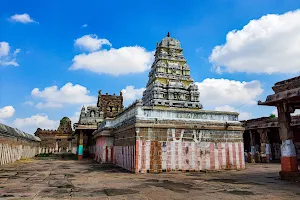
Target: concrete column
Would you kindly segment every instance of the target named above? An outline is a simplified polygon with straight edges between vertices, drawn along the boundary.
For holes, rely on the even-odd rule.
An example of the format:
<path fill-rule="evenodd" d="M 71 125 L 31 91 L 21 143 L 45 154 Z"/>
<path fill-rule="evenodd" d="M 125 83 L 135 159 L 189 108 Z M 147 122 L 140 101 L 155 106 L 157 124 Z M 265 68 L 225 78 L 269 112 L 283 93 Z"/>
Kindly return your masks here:
<path fill-rule="evenodd" d="M 78 147 L 78 160 L 82 160 L 83 154 L 83 130 L 80 130 L 80 132 L 78 136 L 78 142 L 79 140 Z"/>
<path fill-rule="evenodd" d="M 278 114 L 279 130 L 280 138 L 282 142 L 281 149 L 281 164 L 282 172 L 293 172 L 298 171 L 298 167 L 296 154 L 295 147 L 293 141 L 293 131 L 291 125 L 290 127 L 291 119 L 290 113 L 294 112 L 292 108 L 287 104 L 284 104 L 284 103 L 277 106 Z"/>
<path fill-rule="evenodd" d="M 256 130 L 249 130 L 250 136 L 250 144 L 251 148 L 250 155 L 251 163 L 255 163 L 255 156 L 256 152 L 255 141 L 255 135 L 254 131 Z"/>

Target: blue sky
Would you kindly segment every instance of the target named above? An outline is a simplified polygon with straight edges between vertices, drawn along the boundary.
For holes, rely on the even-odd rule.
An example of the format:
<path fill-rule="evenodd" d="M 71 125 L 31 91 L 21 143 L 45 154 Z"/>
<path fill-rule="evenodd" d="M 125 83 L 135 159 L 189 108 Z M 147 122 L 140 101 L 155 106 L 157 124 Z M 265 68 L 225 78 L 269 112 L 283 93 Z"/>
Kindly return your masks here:
<path fill-rule="evenodd" d="M 298 75 L 300 71 L 297 55 L 300 51 L 294 44 L 300 41 L 298 37 L 300 29 L 296 22 L 300 20 L 299 8 L 300 2 L 296 0 L 279 1 L 274 0 L 228 1 L 223 0 L 167 1 L 89 1 L 26 1 L 3 0 L 0 4 L 0 62 L 0 121 L 31 133 L 38 127 L 45 128 L 56 128 L 59 119 L 66 115 L 73 120 L 78 118 L 79 108 L 83 105 L 93 104 L 98 91 L 118 94 L 122 89 L 125 94 L 125 105 L 140 97 L 141 93 L 147 82 L 148 70 L 156 44 L 170 31 L 172 37 L 180 40 L 187 60 L 191 68 L 191 74 L 200 89 L 200 99 L 205 109 L 241 111 L 241 118 L 268 116 L 276 108 L 256 106 L 256 100 L 264 100 L 267 95 L 272 93 L 271 87 L 275 82 Z M 233 30 L 241 30 L 232 33 L 232 38 L 226 40 L 226 35 Z M 9 52 L 4 46 L 4 42 L 9 45 Z M 213 48 L 223 45 L 219 51 Z M 251 20 L 255 22 L 245 28 Z M 52 86 L 52 90 L 44 89 Z M 66 83 L 70 83 L 62 90 Z"/>

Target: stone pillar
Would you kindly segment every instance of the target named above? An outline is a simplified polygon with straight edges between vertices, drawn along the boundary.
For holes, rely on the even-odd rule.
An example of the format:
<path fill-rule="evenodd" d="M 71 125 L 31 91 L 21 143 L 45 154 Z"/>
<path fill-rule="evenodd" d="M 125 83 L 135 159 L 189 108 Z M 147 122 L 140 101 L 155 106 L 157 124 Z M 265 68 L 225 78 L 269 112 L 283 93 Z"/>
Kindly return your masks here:
<path fill-rule="evenodd" d="M 291 125 L 290 127 L 291 119 L 290 113 L 294 112 L 292 108 L 287 104 L 283 103 L 277 106 L 278 114 L 279 130 L 280 138 L 282 142 L 281 149 L 281 166 L 282 172 L 293 172 L 298 171 L 298 167 L 295 148 L 293 141 L 293 131 Z"/>
<path fill-rule="evenodd" d="M 269 160 L 268 160 L 270 156 L 269 157 L 270 152 L 269 149 L 267 151 L 267 147 L 268 145 L 268 149 L 270 145 L 269 144 L 268 136 L 267 135 L 268 129 L 259 129 L 257 130 L 260 135 L 261 150 L 260 154 L 261 160 L 261 162 L 269 162 Z M 268 152 L 268 157 L 267 155 Z"/>
<path fill-rule="evenodd" d="M 68 140 L 69 142 L 69 146 L 68 149 L 70 153 L 72 150 L 72 139 L 69 138 Z"/>
<path fill-rule="evenodd" d="M 55 152 L 58 152 L 59 148 L 58 140 L 56 140 L 55 147 Z"/>
<path fill-rule="evenodd" d="M 83 154 L 83 130 L 80 130 L 80 132 L 78 136 L 78 160 L 82 160 Z"/>
<path fill-rule="evenodd" d="M 255 130 L 249 130 L 250 136 L 250 144 L 251 148 L 250 155 L 251 163 L 255 163 L 255 156 L 256 152 L 255 141 Z"/>

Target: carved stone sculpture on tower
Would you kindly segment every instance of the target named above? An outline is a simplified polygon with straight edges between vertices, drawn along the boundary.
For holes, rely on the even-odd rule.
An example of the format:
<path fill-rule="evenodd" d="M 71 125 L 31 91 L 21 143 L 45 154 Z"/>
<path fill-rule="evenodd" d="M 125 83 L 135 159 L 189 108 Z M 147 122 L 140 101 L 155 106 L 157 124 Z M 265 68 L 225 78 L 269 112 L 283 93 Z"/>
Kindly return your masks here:
<path fill-rule="evenodd" d="M 186 60 L 183 55 L 183 50 L 178 40 L 171 37 L 169 32 L 167 36 L 157 45 L 155 55 L 155 60 L 153 64 L 149 73 L 149 78 L 146 89 L 143 94 L 143 104 L 146 106 L 165 106 L 169 107 L 190 108 L 194 108 L 203 109 L 199 99 L 200 94 L 197 85 L 195 85 L 193 80 L 190 75 L 190 67 L 186 64 Z"/>

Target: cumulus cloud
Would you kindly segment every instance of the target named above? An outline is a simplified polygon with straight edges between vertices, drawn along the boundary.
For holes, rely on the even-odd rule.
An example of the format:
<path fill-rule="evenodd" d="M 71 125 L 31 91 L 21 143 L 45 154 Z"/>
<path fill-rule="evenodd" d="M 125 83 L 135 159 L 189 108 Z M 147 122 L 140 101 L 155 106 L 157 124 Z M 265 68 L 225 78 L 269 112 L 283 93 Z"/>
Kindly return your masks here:
<path fill-rule="evenodd" d="M 200 82 L 196 82 L 199 88 L 200 92 L 200 100 L 204 107 L 207 106 L 222 106 L 226 105 L 233 106 L 238 106 L 242 104 L 256 104 L 257 102 L 256 98 L 260 95 L 263 91 L 261 84 L 258 80 L 254 80 L 249 82 L 244 81 L 242 82 L 233 80 L 223 79 L 212 79 L 208 78 Z"/>
<path fill-rule="evenodd" d="M 78 123 L 81 111 L 82 106 L 81 106 L 77 108 L 76 112 L 74 112 L 74 113 L 70 118 L 70 119 L 72 123 L 72 127 L 73 129 L 73 124 L 76 123 Z M 87 107 L 87 106 L 88 105 L 84 106 Z"/>
<path fill-rule="evenodd" d="M 72 65 L 70 67 L 71 70 L 77 70 L 81 69 L 101 74 L 103 73 L 117 76 L 132 73 L 136 73 L 143 72 L 148 69 L 149 69 L 154 59 L 154 52 L 148 52 L 145 48 L 138 46 L 128 46 L 122 47 L 118 49 L 113 48 L 107 49 L 101 49 L 103 44 L 110 44 L 108 40 L 104 39 L 100 39 L 95 35 L 86 35 L 76 40 L 75 41 L 75 45 L 94 52 L 88 53 L 89 54 L 84 53 L 74 56 Z"/>
<path fill-rule="evenodd" d="M 126 86 L 126 88 L 121 90 L 122 94 L 123 94 L 124 102 L 125 106 L 127 106 L 132 103 L 137 99 L 138 99 L 142 98 L 143 92 L 146 89 L 144 88 L 136 88 L 133 86 Z"/>
<path fill-rule="evenodd" d="M 265 73 L 269 74 L 276 73 L 300 73 L 300 45 L 300 25 L 299 21 L 300 17 L 300 9 L 282 14 L 270 14 L 263 16 L 259 19 L 252 20 L 240 30 L 232 30 L 227 35 L 225 44 L 219 46 L 215 46 L 209 58 L 214 67 L 217 72 L 237 72 L 260 73 Z"/>
<path fill-rule="evenodd" d="M 96 102 L 96 97 L 92 96 L 89 95 L 90 91 L 85 87 L 77 84 L 75 85 L 69 82 L 59 89 L 58 86 L 53 86 L 47 87 L 42 90 L 38 89 L 40 88 L 35 88 L 31 91 L 31 95 L 34 97 L 40 98 L 44 100 L 46 102 L 41 102 L 37 104 L 36 105 L 37 108 L 57 108 L 63 106 L 63 104 L 79 104 L 92 103 Z"/>
<path fill-rule="evenodd" d="M 253 117 L 252 113 L 248 112 L 246 112 L 240 111 L 231 106 L 227 105 L 223 105 L 225 106 L 220 106 L 215 108 L 215 110 L 220 111 L 225 111 L 238 112 L 239 114 L 238 119 L 241 120 L 247 120 L 253 118 Z"/>
<path fill-rule="evenodd" d="M 9 118 L 13 116 L 15 112 L 15 110 L 13 106 L 6 106 L 1 108 L 0 109 L 0 119 L 2 119 Z"/>
<path fill-rule="evenodd" d="M 27 118 L 17 118 L 13 121 L 13 125 L 17 127 L 19 129 L 25 132 L 29 133 L 33 133 L 35 132 L 37 128 L 48 129 L 57 129 L 57 128 L 59 124 L 59 120 L 52 120 L 45 114 L 37 114 Z"/>
<path fill-rule="evenodd" d="M 5 41 L 1 42 L 0 43 L 0 57 L 7 56 L 10 50 L 10 48 L 9 43 L 5 42 Z"/>
<path fill-rule="evenodd" d="M 16 61 L 16 56 L 20 51 L 20 49 L 16 49 L 13 54 L 10 54 L 10 50 L 11 48 L 8 42 L 3 41 L 1 42 L 0 43 L 0 66 L 19 66 L 19 65 Z"/>
<path fill-rule="evenodd" d="M 24 23 L 24 24 L 31 23 L 38 23 L 32 19 L 27 13 L 23 13 L 25 14 L 16 14 L 10 17 L 10 20 L 17 22 Z"/>
<path fill-rule="evenodd" d="M 80 27 L 83 28 L 84 28 L 88 26 L 88 24 L 84 24 Z"/>
<path fill-rule="evenodd" d="M 85 35 L 75 40 L 74 46 L 78 46 L 78 47 L 91 52 L 101 49 L 103 45 L 107 45 L 111 46 L 111 43 L 106 39 L 102 39 L 98 38 L 98 36 L 94 34 L 89 34 L 91 35 Z"/>

